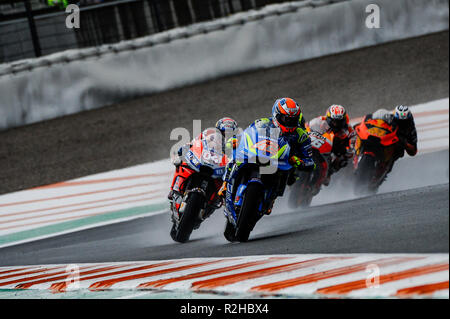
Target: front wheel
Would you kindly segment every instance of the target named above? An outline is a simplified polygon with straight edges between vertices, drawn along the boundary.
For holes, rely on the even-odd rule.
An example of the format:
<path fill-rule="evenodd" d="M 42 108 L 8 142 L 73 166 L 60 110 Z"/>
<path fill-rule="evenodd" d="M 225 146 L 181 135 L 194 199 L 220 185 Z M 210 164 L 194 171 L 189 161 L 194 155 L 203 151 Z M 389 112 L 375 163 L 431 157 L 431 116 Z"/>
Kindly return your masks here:
<path fill-rule="evenodd" d="M 170 234 L 173 240 L 182 243 L 184 243 L 188 241 L 193 230 L 195 226 L 198 222 L 199 216 L 200 211 L 203 205 L 204 199 L 200 193 L 196 192 L 192 192 L 188 195 L 188 199 L 186 201 L 186 206 L 184 211 L 182 214 L 178 227 L 173 226 Z"/>
<path fill-rule="evenodd" d="M 247 187 L 243 201 L 242 207 L 239 215 L 235 237 L 237 241 L 242 242 L 248 241 L 249 236 L 255 225 L 261 216 L 261 214 L 259 211 L 260 204 L 262 203 L 263 196 L 262 185 L 255 183 L 250 183 Z"/>
<path fill-rule="evenodd" d="M 235 232 L 235 228 L 231 222 L 227 219 L 226 222 L 226 224 L 224 232 L 224 237 L 230 242 L 235 242 L 236 240 Z"/>

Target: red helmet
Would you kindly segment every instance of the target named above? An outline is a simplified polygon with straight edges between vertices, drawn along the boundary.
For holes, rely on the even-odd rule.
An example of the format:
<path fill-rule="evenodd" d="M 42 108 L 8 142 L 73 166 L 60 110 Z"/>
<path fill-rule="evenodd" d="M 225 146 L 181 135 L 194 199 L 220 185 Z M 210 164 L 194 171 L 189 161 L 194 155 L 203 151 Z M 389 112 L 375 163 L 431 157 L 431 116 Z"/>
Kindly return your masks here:
<path fill-rule="evenodd" d="M 303 115 L 301 111 L 300 107 L 293 99 L 289 98 L 282 98 L 276 100 L 273 106 L 272 111 L 273 120 L 274 124 L 280 128 L 283 133 L 293 133 L 299 126 L 303 118 Z"/>
<path fill-rule="evenodd" d="M 346 128 L 349 122 L 349 119 L 346 111 L 344 107 L 340 105 L 331 105 L 327 110 L 326 116 L 326 120 L 331 129 L 335 132 L 337 132 L 341 130 Z"/>

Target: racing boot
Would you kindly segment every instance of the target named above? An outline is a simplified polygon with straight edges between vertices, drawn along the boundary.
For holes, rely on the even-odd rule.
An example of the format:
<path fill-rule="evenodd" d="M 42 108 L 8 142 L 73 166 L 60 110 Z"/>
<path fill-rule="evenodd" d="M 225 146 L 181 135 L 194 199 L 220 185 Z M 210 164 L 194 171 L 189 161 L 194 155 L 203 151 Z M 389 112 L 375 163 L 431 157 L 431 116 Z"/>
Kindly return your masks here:
<path fill-rule="evenodd" d="M 226 193 L 227 186 L 227 182 L 225 181 L 224 181 L 218 192 L 218 196 L 222 198 L 224 198 Z"/>
<path fill-rule="evenodd" d="M 275 199 L 273 199 L 271 203 L 265 213 L 266 215 L 270 215 L 272 211 L 274 203 L 275 203 Z"/>
<path fill-rule="evenodd" d="M 328 186 L 330 182 L 331 176 L 329 175 L 327 175 L 322 183 L 323 185 Z"/>

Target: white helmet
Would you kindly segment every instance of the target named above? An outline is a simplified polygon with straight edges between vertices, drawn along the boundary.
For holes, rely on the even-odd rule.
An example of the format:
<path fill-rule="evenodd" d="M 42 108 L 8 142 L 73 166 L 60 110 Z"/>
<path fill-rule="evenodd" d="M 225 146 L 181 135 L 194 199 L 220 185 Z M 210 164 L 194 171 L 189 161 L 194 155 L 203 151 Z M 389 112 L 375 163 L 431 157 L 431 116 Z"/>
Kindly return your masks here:
<path fill-rule="evenodd" d="M 397 105 L 393 113 L 396 120 L 408 120 L 412 118 L 412 114 L 408 107 L 407 106 L 399 105 Z"/>

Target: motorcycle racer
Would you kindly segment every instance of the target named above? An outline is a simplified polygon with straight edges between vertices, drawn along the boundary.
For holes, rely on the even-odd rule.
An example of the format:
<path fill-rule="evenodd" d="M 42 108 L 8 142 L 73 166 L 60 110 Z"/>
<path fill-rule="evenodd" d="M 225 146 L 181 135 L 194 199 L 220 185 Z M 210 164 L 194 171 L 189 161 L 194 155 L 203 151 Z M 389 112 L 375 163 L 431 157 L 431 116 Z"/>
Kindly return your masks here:
<path fill-rule="evenodd" d="M 235 145 L 232 137 L 225 143 L 226 136 L 232 135 L 237 130 L 238 126 L 237 122 L 233 119 L 229 117 L 224 117 L 217 121 L 214 128 L 209 128 L 205 130 L 192 141 L 180 147 L 177 152 L 173 157 L 172 162 L 176 168 L 182 163 L 184 154 L 190 149 L 192 145 L 194 140 L 200 140 L 205 139 L 209 142 L 211 141 L 215 141 L 222 144 L 222 153 L 225 153 L 225 149 L 231 145 Z M 173 187 L 175 182 L 175 178 L 174 178 L 168 195 L 168 199 L 172 200 L 173 191 Z"/>
<path fill-rule="evenodd" d="M 403 157 L 405 151 L 411 156 L 417 155 L 417 132 L 412 114 L 408 107 L 399 104 L 392 112 L 385 109 L 379 109 L 373 113 L 366 115 L 361 122 L 354 126 L 357 133 L 357 137 L 355 145 L 354 169 L 355 187 L 355 192 L 360 194 L 373 193 L 377 191 L 379 186 L 386 180 L 387 176 L 392 170 L 395 163 L 399 158 Z"/>
<path fill-rule="evenodd" d="M 325 116 L 320 116 L 313 119 L 307 124 L 308 129 L 322 134 L 326 132 L 333 133 L 334 136 L 332 154 L 335 154 L 335 159 L 331 162 L 328 174 L 319 178 L 316 182 L 321 184 L 328 185 L 330 180 L 331 175 L 335 173 L 347 165 L 349 160 L 353 157 L 353 152 L 351 146 L 354 141 L 355 133 L 352 127 L 349 123 L 349 117 L 345 108 L 341 105 L 334 104 L 329 106 Z M 325 163 L 317 163 L 321 165 L 325 165 Z"/>
<path fill-rule="evenodd" d="M 404 156 L 404 150 L 411 156 L 415 156 L 417 153 L 417 131 L 415 126 L 415 122 L 412 113 L 407 106 L 401 105 L 397 105 L 393 111 L 389 111 L 385 109 L 380 109 L 373 113 L 372 116 L 373 119 L 381 119 L 385 121 L 390 125 L 396 125 L 398 128 L 397 135 L 401 141 L 402 149 L 398 150 L 397 159 Z"/>
<path fill-rule="evenodd" d="M 250 125 L 259 128 L 279 128 L 281 133 L 288 141 L 291 147 L 290 162 L 292 166 L 304 170 L 311 170 L 315 169 L 315 164 L 312 158 L 310 139 L 305 127 L 305 121 L 300 106 L 292 99 L 287 97 L 276 100 L 272 108 L 272 117 L 258 119 Z M 223 178 L 224 181 L 218 193 L 222 198 L 226 192 L 227 184 L 230 181 L 232 168 L 235 163 L 233 159 L 227 164 L 227 168 Z M 235 142 L 238 144 L 241 137 L 240 134 Z M 291 185 L 295 180 L 289 182 Z"/>

